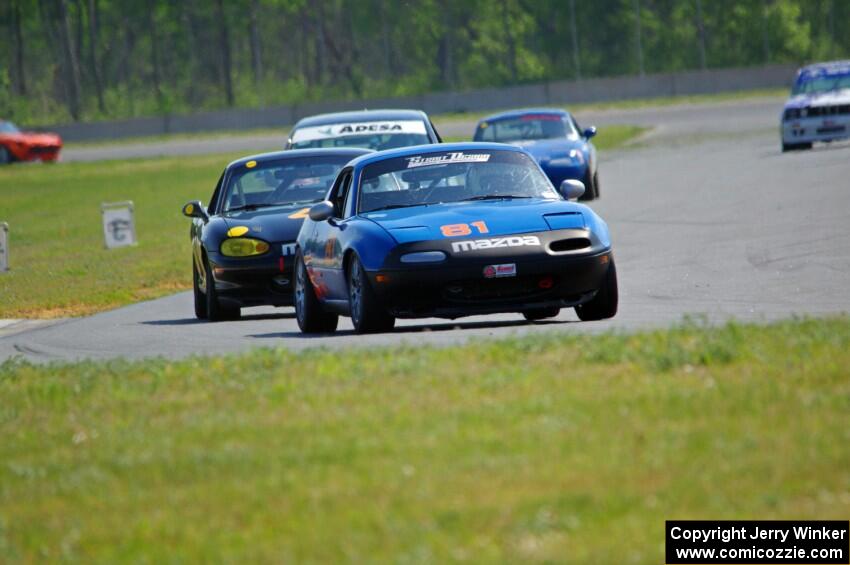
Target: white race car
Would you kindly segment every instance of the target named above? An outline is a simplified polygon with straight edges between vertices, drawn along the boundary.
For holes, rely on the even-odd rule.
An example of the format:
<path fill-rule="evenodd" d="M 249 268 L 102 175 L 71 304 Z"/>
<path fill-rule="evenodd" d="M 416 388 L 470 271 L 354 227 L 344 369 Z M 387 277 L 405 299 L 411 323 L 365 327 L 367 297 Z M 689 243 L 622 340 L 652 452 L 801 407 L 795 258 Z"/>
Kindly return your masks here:
<path fill-rule="evenodd" d="M 813 142 L 829 142 L 850 137 L 850 60 L 845 60 L 809 65 L 799 70 L 793 86 L 791 96 L 785 105 L 782 117 L 781 129 L 782 147 L 783 151 L 806 149 L 811 149 Z"/>

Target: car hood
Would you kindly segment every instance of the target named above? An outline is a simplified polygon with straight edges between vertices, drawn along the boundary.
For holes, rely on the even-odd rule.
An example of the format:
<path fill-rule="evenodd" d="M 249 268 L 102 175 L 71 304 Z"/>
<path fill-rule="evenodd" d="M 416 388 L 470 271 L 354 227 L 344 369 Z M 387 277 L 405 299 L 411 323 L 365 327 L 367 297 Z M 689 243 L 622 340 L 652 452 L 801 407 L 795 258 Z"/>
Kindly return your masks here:
<path fill-rule="evenodd" d="M 850 89 L 846 88 L 828 92 L 811 94 L 799 94 L 788 99 L 785 104 L 785 109 L 798 109 L 808 107 L 830 106 L 850 103 Z"/>
<path fill-rule="evenodd" d="M 4 134 L 0 134 L 0 137 L 19 143 L 23 143 L 28 145 L 47 146 L 61 145 L 61 139 L 58 135 L 49 133 L 23 132 L 18 133 Z"/>
<path fill-rule="evenodd" d="M 540 200 L 477 201 L 439 204 L 372 212 L 362 215 L 383 227 L 399 243 L 406 243 L 444 238 L 443 227 L 460 224 L 468 226 L 470 230 L 469 237 L 496 236 L 572 228 L 582 229 L 586 227 L 585 214 L 588 209 L 583 205 L 562 200 Z M 485 230 L 479 229 L 477 222 L 483 222 Z"/>
<path fill-rule="evenodd" d="M 542 163 L 551 159 L 566 157 L 572 149 L 580 150 L 584 149 L 582 140 L 576 139 L 558 138 L 560 139 L 550 139 L 519 141 L 510 144 L 523 148 L 535 158 L 538 162 Z"/>
<path fill-rule="evenodd" d="M 220 215 L 225 222 L 229 231 L 242 231 L 234 228 L 244 227 L 249 229 L 243 234 L 247 237 L 254 237 L 270 242 L 294 242 L 297 238 L 298 233 L 309 210 L 309 205 L 299 204 L 260 209 L 251 211 L 245 211 L 227 212 Z M 233 235 L 243 235 L 237 233 Z"/>

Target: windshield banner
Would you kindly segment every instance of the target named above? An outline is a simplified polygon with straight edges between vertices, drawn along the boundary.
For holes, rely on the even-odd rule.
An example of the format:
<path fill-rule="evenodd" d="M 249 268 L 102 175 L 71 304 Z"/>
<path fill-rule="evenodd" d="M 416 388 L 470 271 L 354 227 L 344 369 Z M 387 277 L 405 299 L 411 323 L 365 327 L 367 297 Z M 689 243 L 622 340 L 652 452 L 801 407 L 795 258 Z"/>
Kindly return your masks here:
<path fill-rule="evenodd" d="M 477 163 L 488 162 L 491 155 L 487 153 L 477 154 L 469 154 L 461 152 L 452 152 L 444 155 L 430 156 L 425 157 L 420 155 L 407 158 L 408 163 L 406 168 L 412 168 L 432 165 L 436 165 L 454 163 Z"/>
<path fill-rule="evenodd" d="M 292 136 L 292 142 L 295 143 L 357 135 L 382 134 L 415 134 L 426 135 L 426 130 L 424 122 L 417 120 L 405 120 L 401 121 L 381 121 L 333 124 L 329 125 L 300 128 L 295 131 Z"/>

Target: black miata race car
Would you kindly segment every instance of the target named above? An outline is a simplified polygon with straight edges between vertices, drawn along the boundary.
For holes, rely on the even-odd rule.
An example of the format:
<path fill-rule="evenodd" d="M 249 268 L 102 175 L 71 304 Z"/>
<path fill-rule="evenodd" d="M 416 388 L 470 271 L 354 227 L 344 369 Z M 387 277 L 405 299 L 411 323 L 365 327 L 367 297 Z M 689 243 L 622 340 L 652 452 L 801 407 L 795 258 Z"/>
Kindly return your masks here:
<path fill-rule="evenodd" d="M 194 307 L 197 318 L 213 321 L 238 318 L 242 307 L 265 305 L 285 306 L 292 304 L 292 273 L 296 239 L 310 206 L 323 200 L 340 169 L 352 159 L 370 152 L 363 149 L 338 149 L 290 150 L 248 157 L 230 163 L 220 177 L 209 205 L 205 207 L 197 200 L 183 206 L 183 214 L 194 219 L 190 232 L 193 249 Z"/>

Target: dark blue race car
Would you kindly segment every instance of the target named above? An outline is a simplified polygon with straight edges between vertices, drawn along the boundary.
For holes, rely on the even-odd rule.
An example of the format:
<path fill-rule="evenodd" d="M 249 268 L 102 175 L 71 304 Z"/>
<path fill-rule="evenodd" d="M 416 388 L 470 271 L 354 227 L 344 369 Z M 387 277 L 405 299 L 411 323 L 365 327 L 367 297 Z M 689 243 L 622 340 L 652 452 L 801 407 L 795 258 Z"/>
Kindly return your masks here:
<path fill-rule="evenodd" d="M 495 114 L 483 119 L 478 123 L 474 136 L 474 141 L 508 143 L 522 147 L 536 159 L 556 188 L 566 179 L 581 180 L 587 189 L 581 200 L 593 200 L 600 196 L 597 166 L 596 150 L 590 139 L 596 135 L 596 128 L 592 127 L 582 130 L 572 115 L 566 111 L 554 109 L 524 109 Z"/>
<path fill-rule="evenodd" d="M 185 204 L 183 214 L 193 219 L 190 235 L 193 248 L 194 309 L 197 317 L 213 321 L 238 318 L 242 307 L 265 305 L 292 305 L 292 272 L 296 237 L 311 205 L 323 200 L 340 169 L 352 159 L 371 152 L 363 149 L 311 150 L 284 151 L 243 158 L 229 164 L 221 175 L 208 207 L 197 201 Z"/>
<path fill-rule="evenodd" d="M 384 150 L 433 143 L 440 143 L 442 140 L 428 117 L 422 110 L 365 110 L 316 115 L 302 119 L 295 125 L 288 138 L 287 149 L 354 147 L 361 147 L 379 151 Z"/>
<path fill-rule="evenodd" d="M 342 169 L 325 201 L 312 207 L 298 237 L 295 264 L 295 305 L 298 323 L 303 332 L 334 331 L 340 315 L 350 316 L 358 333 L 391 329 L 397 317 L 452 317 L 516 311 L 531 320 L 556 316 L 563 307 L 574 307 L 581 320 L 597 320 L 615 316 L 618 300 L 617 281 L 608 227 L 589 207 L 569 201 L 582 195 L 584 188 L 580 181 L 564 180 L 557 192 L 533 159 L 522 149 L 505 144 L 466 143 L 423 146 L 376 153 L 357 158 Z"/>

